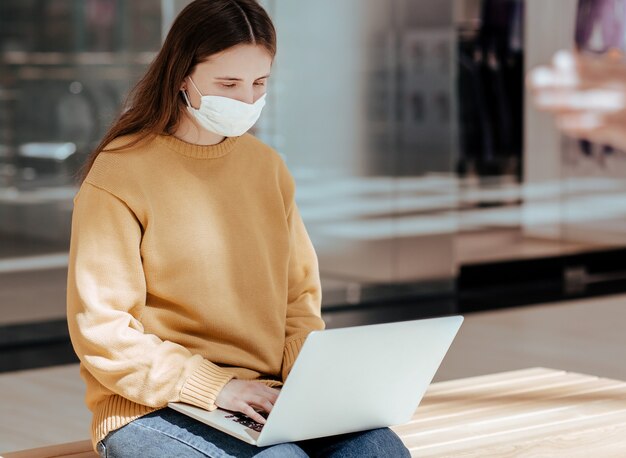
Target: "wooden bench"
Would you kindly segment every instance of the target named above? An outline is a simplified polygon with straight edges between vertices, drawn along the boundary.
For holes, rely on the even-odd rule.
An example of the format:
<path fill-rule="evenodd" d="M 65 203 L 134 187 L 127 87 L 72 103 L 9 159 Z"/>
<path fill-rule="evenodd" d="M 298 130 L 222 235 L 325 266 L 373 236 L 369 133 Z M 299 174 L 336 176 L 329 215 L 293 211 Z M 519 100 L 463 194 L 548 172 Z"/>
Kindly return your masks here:
<path fill-rule="evenodd" d="M 544 368 L 528 369 L 443 382 L 432 384 L 412 420 L 406 424 L 392 427 L 416 457 L 515 457 L 532 455 L 574 457 L 581 456 L 606 457 L 626 456 L 626 382 Z M 76 442 L 4 454 L 3 458 L 52 458 L 67 457 L 78 458 L 97 457 L 88 441 Z"/>
<path fill-rule="evenodd" d="M 74 458 L 99 458 L 99 455 L 93 451 L 90 440 L 84 440 L 75 442 L 68 443 L 32 449 L 7 453 L 0 455 L 3 458 Z"/>

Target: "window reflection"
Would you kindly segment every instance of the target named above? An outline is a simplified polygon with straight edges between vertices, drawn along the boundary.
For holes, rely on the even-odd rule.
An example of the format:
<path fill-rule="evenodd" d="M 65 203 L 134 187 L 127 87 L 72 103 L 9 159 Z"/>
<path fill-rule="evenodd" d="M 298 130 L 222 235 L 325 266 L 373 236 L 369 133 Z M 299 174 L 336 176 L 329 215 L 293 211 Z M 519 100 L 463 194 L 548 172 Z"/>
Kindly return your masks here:
<path fill-rule="evenodd" d="M 0 4 L 0 303 L 3 319 L 1 324 L 63 317 L 65 306 L 65 274 L 73 197 L 76 191 L 75 174 L 118 112 L 125 94 L 153 57 L 161 42 L 162 5 L 169 2 L 149 0 L 3 0 Z"/>
<path fill-rule="evenodd" d="M 283 154 L 298 183 L 297 201 L 318 255 L 326 305 L 392 300 L 425 292 L 440 294 L 451 293 L 455 273 L 454 252 L 455 215 L 450 211 L 456 196 L 456 182 L 451 175 L 454 150 L 452 109 L 454 33 L 450 2 L 429 2 L 427 7 L 422 0 L 397 0 L 381 2 L 376 0 L 320 0 L 315 2 L 265 1 L 276 24 L 279 38 L 277 60 L 268 94 L 272 97 L 258 126 L 258 134 Z M 318 31 L 323 22 L 324 34 Z"/>
<path fill-rule="evenodd" d="M 319 256 L 325 306 L 395 298 L 425 290 L 451 294 L 460 265 L 532 256 L 557 255 L 601 245 L 579 244 L 571 225 L 562 225 L 562 217 L 576 216 L 577 202 L 561 197 L 589 177 L 592 164 L 594 176 L 610 168 L 613 178 L 621 177 L 622 153 L 581 144 L 564 151 L 537 147 L 537 139 L 547 138 L 549 126 L 538 126 L 532 115 L 522 120 L 524 106 L 523 68 L 527 55 L 525 29 L 523 18 L 540 16 L 522 0 L 456 0 L 449 2 L 414 0 L 320 0 L 315 2 L 263 0 L 279 32 L 278 53 L 268 91 L 268 105 L 252 132 L 281 152 L 296 179 L 301 212 Z M 46 291 L 46 302 L 60 318 L 64 313 L 64 272 L 68 245 L 75 174 L 119 110 L 126 93 L 151 61 L 171 20 L 189 0 L 1 0 L 0 11 L 0 306 L 10 308 L 13 316 L 36 318 L 31 309 L 41 291 Z M 528 165 L 551 155 L 563 163 L 563 173 L 548 180 L 523 180 L 523 169 L 546 171 L 548 167 Z M 541 227 L 560 225 L 552 240 L 539 239 L 525 225 Z M 614 205 L 595 203 L 596 211 L 616 209 Z"/>

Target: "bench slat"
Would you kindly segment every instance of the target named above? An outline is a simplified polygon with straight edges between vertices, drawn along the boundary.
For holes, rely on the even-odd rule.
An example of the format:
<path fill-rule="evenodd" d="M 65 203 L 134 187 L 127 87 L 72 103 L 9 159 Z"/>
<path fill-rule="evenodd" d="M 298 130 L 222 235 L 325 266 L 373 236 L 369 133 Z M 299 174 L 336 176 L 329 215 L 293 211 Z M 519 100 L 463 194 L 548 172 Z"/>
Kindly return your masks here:
<path fill-rule="evenodd" d="M 90 439 L 69 443 L 54 445 L 32 449 L 6 453 L 1 456 L 4 458 L 98 458 L 98 454 L 93 450 Z"/>

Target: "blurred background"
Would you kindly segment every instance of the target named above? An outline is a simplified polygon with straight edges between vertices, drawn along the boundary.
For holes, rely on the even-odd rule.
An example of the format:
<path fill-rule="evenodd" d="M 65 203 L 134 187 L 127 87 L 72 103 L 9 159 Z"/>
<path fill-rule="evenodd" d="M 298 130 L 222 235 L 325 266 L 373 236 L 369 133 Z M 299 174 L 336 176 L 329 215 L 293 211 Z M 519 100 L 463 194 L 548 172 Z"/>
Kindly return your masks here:
<path fill-rule="evenodd" d="M 621 151 L 560 136 L 549 117 L 534 110 L 523 82 L 529 68 L 548 61 L 556 50 L 573 46 L 576 0 L 318 0 L 314 2 L 262 0 L 278 30 L 278 53 L 269 82 L 267 106 L 252 132 L 281 153 L 297 181 L 297 201 L 318 254 L 323 284 L 323 312 L 329 327 L 462 313 L 481 326 L 505 310 L 515 314 L 498 333 L 523 331 L 514 345 L 528 345 L 549 318 L 530 318 L 553 303 L 590 304 L 574 311 L 563 305 L 552 319 L 561 326 L 569 319 L 591 326 L 604 316 L 594 300 L 601 296 L 619 302 L 626 287 L 626 159 Z M 173 19 L 188 0 L 1 0 L 0 5 L 0 372 L 76 362 L 65 325 L 65 292 L 72 199 L 77 190 L 73 176 L 106 131 L 126 95 L 154 57 Z M 499 368 L 469 359 L 460 345 L 446 374 L 457 376 Z M 514 365 L 507 354 L 500 366 Z M 484 345 L 493 345 L 488 334 L 483 334 Z M 545 334 L 553 336 L 556 328 L 545 327 Z"/>

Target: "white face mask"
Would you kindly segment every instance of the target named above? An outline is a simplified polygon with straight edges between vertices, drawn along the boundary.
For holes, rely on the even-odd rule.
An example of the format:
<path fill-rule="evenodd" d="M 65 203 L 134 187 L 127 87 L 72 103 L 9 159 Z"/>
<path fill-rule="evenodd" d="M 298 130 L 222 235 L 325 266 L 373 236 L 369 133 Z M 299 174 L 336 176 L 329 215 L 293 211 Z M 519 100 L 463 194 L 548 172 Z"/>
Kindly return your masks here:
<path fill-rule="evenodd" d="M 184 89 L 182 92 L 186 102 L 188 111 L 192 114 L 202 127 L 211 132 L 228 137 L 241 136 L 255 124 L 261 113 L 262 108 L 265 104 L 265 94 L 258 99 L 252 104 L 245 103 L 231 98 L 219 96 L 202 95 L 191 78 L 189 78 L 193 86 L 201 97 L 200 107 L 196 109 L 192 107 L 188 97 Z"/>

